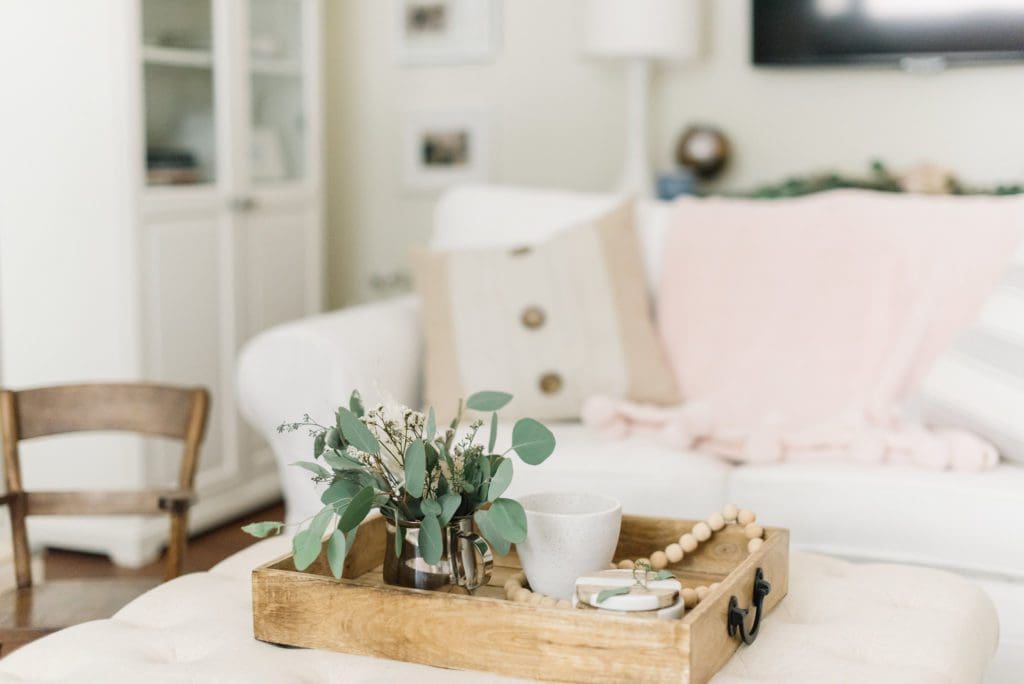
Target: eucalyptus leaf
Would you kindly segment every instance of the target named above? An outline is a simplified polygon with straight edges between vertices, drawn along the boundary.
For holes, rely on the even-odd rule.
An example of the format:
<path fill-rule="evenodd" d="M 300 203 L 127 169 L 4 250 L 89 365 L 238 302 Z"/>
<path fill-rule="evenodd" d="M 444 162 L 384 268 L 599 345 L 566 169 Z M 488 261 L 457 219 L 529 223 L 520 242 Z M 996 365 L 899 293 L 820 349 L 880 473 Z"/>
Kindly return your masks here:
<path fill-rule="evenodd" d="M 602 603 L 609 598 L 630 593 L 631 587 L 629 586 L 624 586 L 603 590 L 597 594 L 596 603 Z"/>
<path fill-rule="evenodd" d="M 395 526 L 394 547 L 394 551 L 396 558 L 401 557 L 402 549 L 405 537 L 405 528 L 396 522 Z"/>
<path fill-rule="evenodd" d="M 548 428 L 536 420 L 529 418 L 524 418 L 517 421 L 513 427 L 511 450 L 515 451 L 524 462 L 531 465 L 538 465 L 551 455 L 555 447 L 555 437 Z"/>
<path fill-rule="evenodd" d="M 335 449 L 341 448 L 341 434 L 338 428 L 332 427 L 327 430 L 325 434 L 325 443 L 328 448 Z"/>
<path fill-rule="evenodd" d="M 330 450 L 324 452 L 322 457 L 325 463 L 334 470 L 346 470 L 361 469 L 365 468 L 364 464 L 342 452 Z"/>
<path fill-rule="evenodd" d="M 334 518 L 335 510 L 329 506 L 324 506 L 314 517 L 308 528 L 318 539 L 322 539 L 329 525 Z"/>
<path fill-rule="evenodd" d="M 496 412 L 493 412 L 491 418 L 488 445 L 488 452 L 492 452 L 494 451 L 497 438 L 498 416 Z"/>
<path fill-rule="evenodd" d="M 385 491 L 390 491 L 390 484 L 379 474 L 362 470 L 354 470 L 352 471 L 346 471 L 357 473 L 361 483 L 362 481 L 367 486 L 375 487 L 380 490 Z"/>
<path fill-rule="evenodd" d="M 326 442 L 326 432 L 320 432 L 315 437 L 313 450 L 315 458 L 321 456 L 325 450 Z"/>
<path fill-rule="evenodd" d="M 249 523 L 241 528 L 246 533 L 258 538 L 263 538 L 280 531 L 284 527 L 284 523 L 271 521 Z"/>
<path fill-rule="evenodd" d="M 436 468 L 439 462 L 439 455 L 437 450 L 433 445 L 428 442 L 424 442 L 424 448 L 426 455 L 426 471 L 431 472 Z"/>
<path fill-rule="evenodd" d="M 357 482 L 347 479 L 337 479 L 321 494 L 321 502 L 326 505 L 332 505 L 337 506 L 343 503 L 346 507 L 350 501 L 361 488 Z"/>
<path fill-rule="evenodd" d="M 420 525 L 419 540 L 420 551 L 425 562 L 430 565 L 435 565 L 439 562 L 443 552 L 442 533 L 440 524 L 436 515 L 426 515 Z"/>
<path fill-rule="evenodd" d="M 487 501 L 493 501 L 503 494 L 511 482 L 513 475 L 513 464 L 512 460 L 506 458 L 501 461 L 491 478 L 487 496 Z"/>
<path fill-rule="evenodd" d="M 492 523 L 502 536 L 511 542 L 518 543 L 526 540 L 527 530 L 527 522 L 524 509 L 516 500 L 505 498 L 497 498 L 493 503 L 489 511 L 489 517 Z"/>
<path fill-rule="evenodd" d="M 670 571 L 666 570 L 661 570 L 656 573 L 654 577 L 655 580 L 665 580 L 674 578 L 674 574 Z"/>
<path fill-rule="evenodd" d="M 353 446 L 360 451 L 373 454 L 379 453 L 380 446 L 377 440 L 370 431 L 355 414 L 343 407 L 339 407 L 337 415 L 338 422 L 345 439 Z"/>
<path fill-rule="evenodd" d="M 409 494 L 417 498 L 422 497 L 425 482 L 426 468 L 426 454 L 423 441 L 417 438 L 409 446 L 405 453 L 404 459 L 405 479 L 405 487 Z"/>
<path fill-rule="evenodd" d="M 296 569 L 300 571 L 304 570 L 309 567 L 318 555 L 321 547 L 320 541 L 311 535 L 308 530 L 302 530 L 295 535 L 292 540 L 293 560 Z"/>
<path fill-rule="evenodd" d="M 460 397 L 457 410 L 455 417 L 452 420 L 449 426 L 453 432 L 457 432 L 459 424 L 461 420 L 463 411 L 463 401 Z"/>
<path fill-rule="evenodd" d="M 429 407 L 426 423 L 426 438 L 429 442 L 434 439 L 436 432 L 436 415 L 433 407 Z"/>
<path fill-rule="evenodd" d="M 336 529 L 329 538 L 327 550 L 327 559 L 332 573 L 336 579 L 340 579 L 342 575 L 344 563 L 348 548 L 347 540 L 344 534 L 341 530 Z"/>
<path fill-rule="evenodd" d="M 338 528 L 346 533 L 354 529 L 363 521 L 370 510 L 373 504 L 375 493 L 373 487 L 365 487 L 355 494 L 341 515 Z"/>
<path fill-rule="evenodd" d="M 449 493 L 440 498 L 441 509 L 440 522 L 443 526 L 449 523 L 457 511 L 461 504 L 462 498 L 460 494 Z"/>
<path fill-rule="evenodd" d="M 424 515 L 435 516 L 439 516 L 442 512 L 442 507 L 435 499 L 423 499 L 421 502 L 421 509 Z"/>
<path fill-rule="evenodd" d="M 298 461 L 290 464 L 291 465 L 300 467 L 312 473 L 318 477 L 324 479 L 329 479 L 333 476 L 330 472 L 317 463 L 306 461 Z"/>
<path fill-rule="evenodd" d="M 466 407 L 473 410 L 480 411 L 496 411 L 506 406 L 513 397 L 513 395 L 503 392 L 491 391 L 482 391 L 473 394 L 466 400 Z"/>
<path fill-rule="evenodd" d="M 509 553 L 511 546 L 511 542 L 505 538 L 492 522 L 490 510 L 479 509 L 474 514 L 474 520 L 482 534 L 497 554 L 503 556 Z"/>
<path fill-rule="evenodd" d="M 320 554 L 323 536 L 329 523 L 333 519 L 334 511 L 333 507 L 325 507 L 315 516 L 307 529 L 300 532 L 293 538 L 294 563 L 297 570 L 304 570 L 310 566 Z"/>
<path fill-rule="evenodd" d="M 365 415 L 365 408 L 358 390 L 353 390 L 352 394 L 350 395 L 349 406 L 350 411 L 355 415 L 360 418 Z"/>

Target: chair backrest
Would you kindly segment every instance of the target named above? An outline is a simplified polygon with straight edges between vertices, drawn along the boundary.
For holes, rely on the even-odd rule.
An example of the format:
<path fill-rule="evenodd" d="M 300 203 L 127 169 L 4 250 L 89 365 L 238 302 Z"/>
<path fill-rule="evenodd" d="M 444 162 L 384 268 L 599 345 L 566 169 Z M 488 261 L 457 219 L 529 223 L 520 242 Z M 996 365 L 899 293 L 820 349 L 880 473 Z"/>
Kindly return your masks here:
<path fill-rule="evenodd" d="M 31 586 L 30 561 L 25 522 L 27 515 L 92 515 L 168 513 L 171 517 L 171 536 L 165 576 L 173 577 L 180 573 L 186 536 L 187 510 L 191 502 L 200 445 L 204 436 L 209 404 L 209 394 L 205 389 L 142 384 L 93 384 L 39 388 L 20 391 L 0 390 L 0 426 L 7 493 L 5 499 L 10 511 L 18 587 Z M 100 492 L 26 492 L 22 482 L 18 444 L 22 440 L 81 431 L 123 431 L 182 440 L 183 446 L 177 490 L 163 490 Z"/>

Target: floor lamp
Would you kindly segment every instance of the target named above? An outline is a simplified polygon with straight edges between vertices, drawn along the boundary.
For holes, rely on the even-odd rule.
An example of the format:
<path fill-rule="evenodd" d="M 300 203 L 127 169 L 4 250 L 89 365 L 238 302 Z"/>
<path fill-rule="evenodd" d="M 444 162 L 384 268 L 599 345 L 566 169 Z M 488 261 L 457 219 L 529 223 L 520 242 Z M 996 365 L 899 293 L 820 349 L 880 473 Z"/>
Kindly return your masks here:
<path fill-rule="evenodd" d="M 684 62 L 694 59 L 698 55 L 700 27 L 699 0 L 587 0 L 585 5 L 584 28 L 584 50 L 589 56 L 627 61 L 625 153 L 624 164 L 619 190 L 650 197 L 654 191 L 653 172 L 649 156 L 649 137 L 648 130 L 650 72 L 654 61 Z"/>

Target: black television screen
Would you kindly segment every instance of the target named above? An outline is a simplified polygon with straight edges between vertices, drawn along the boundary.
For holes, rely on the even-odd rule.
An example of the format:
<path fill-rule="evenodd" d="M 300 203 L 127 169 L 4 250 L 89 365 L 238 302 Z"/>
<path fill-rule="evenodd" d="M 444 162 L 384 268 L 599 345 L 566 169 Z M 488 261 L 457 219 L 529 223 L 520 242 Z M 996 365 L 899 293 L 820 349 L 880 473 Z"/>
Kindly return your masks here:
<path fill-rule="evenodd" d="M 966 62 L 1024 58 L 1024 0 L 752 0 L 753 28 L 753 62 L 760 65 L 870 63 L 899 63 L 916 58 Z"/>

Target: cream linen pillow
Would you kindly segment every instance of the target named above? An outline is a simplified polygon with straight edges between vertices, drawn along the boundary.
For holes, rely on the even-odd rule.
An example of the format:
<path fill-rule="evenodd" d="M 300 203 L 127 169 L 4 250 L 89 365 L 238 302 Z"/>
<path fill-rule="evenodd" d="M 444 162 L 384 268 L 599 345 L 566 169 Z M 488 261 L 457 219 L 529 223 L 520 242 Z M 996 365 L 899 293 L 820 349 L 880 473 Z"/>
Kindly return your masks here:
<path fill-rule="evenodd" d="M 442 414 L 454 414 L 458 399 L 481 389 L 512 392 L 514 400 L 502 414 L 552 420 L 578 418 L 584 401 L 592 395 L 602 394 L 662 405 L 679 401 L 676 385 L 651 319 L 640 250 L 633 225 L 632 201 L 595 220 L 577 225 L 536 246 L 511 249 L 421 252 L 414 257 L 417 287 L 422 299 L 426 344 L 426 400 Z"/>

